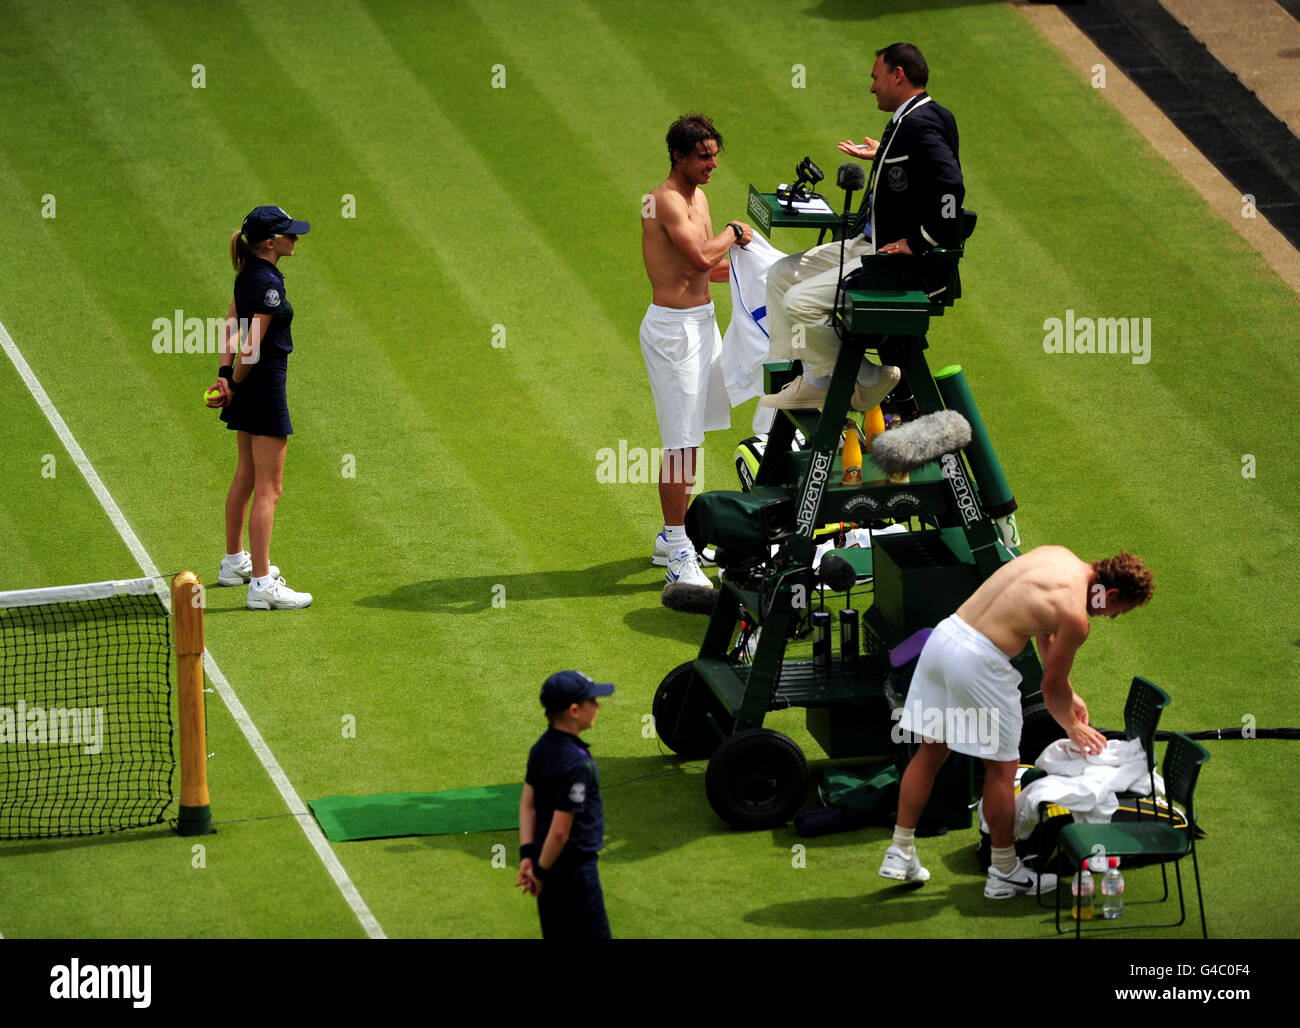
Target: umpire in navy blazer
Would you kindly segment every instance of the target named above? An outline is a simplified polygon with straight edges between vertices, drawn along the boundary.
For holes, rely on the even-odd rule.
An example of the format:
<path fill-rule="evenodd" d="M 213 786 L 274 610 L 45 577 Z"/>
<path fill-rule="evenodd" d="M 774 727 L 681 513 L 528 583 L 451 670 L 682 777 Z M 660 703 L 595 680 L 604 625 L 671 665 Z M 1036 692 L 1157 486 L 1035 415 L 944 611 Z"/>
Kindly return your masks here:
<path fill-rule="evenodd" d="M 762 406 L 803 410 L 823 404 L 840 347 L 832 313 L 842 274 L 854 274 L 856 288 L 918 288 L 934 296 L 947 284 L 947 267 L 931 268 L 924 255 L 935 247 L 960 245 L 962 235 L 961 212 L 965 193 L 958 153 L 958 135 L 954 116 L 925 92 L 930 70 L 922 54 L 913 44 L 895 43 L 877 52 L 870 88 L 880 110 L 894 114 L 880 142 L 866 138 L 863 144 L 841 142 L 838 149 L 857 158 L 873 162 L 864 205 L 854 230 L 845 241 L 824 244 L 779 260 L 769 268 L 766 290 L 771 360 L 800 359 L 804 371 L 779 392 L 762 397 Z M 898 367 L 878 366 L 864 358 L 857 372 L 851 407 L 866 412 L 882 401 L 901 379 Z M 885 259 L 864 259 L 873 254 L 888 255 Z"/>
<path fill-rule="evenodd" d="M 896 43 L 879 51 L 872 71 L 873 87 L 880 109 L 894 113 L 878 144 L 867 138 L 865 147 L 841 142 L 841 151 L 873 161 L 866 202 L 859 216 L 860 230 L 869 233 L 877 253 L 921 256 L 936 246 L 955 246 L 961 244 L 961 213 L 965 192 L 959 157 L 958 131 L 953 113 L 933 100 L 925 89 L 930 71 L 922 54 L 912 44 Z"/>

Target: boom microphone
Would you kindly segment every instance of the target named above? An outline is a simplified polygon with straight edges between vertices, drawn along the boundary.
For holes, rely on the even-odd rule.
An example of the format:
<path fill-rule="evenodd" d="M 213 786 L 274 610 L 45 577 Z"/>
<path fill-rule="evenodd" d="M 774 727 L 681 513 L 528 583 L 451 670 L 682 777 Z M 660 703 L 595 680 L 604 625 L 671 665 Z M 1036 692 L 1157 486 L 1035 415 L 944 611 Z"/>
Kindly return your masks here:
<path fill-rule="evenodd" d="M 844 163 L 839 166 L 837 172 L 837 185 L 845 191 L 845 201 L 840 238 L 841 245 L 840 250 L 839 278 L 832 310 L 839 310 L 840 298 L 844 277 L 844 253 L 845 243 L 850 233 L 851 203 L 853 190 L 864 188 L 866 180 L 865 172 L 861 165 L 854 163 Z"/>
<path fill-rule="evenodd" d="M 846 592 L 856 584 L 857 574 L 851 563 L 837 555 L 829 554 L 821 560 L 819 567 L 819 576 L 822 582 L 834 592 Z"/>
<path fill-rule="evenodd" d="M 715 588 L 678 583 L 671 583 L 663 588 L 661 597 L 663 605 L 670 610 L 685 613 L 711 615 L 717 602 L 718 592 Z"/>
<path fill-rule="evenodd" d="M 853 163 L 845 163 L 840 165 L 837 171 L 837 184 L 839 188 L 850 191 L 858 190 L 864 188 L 866 179 L 865 169 L 859 164 Z"/>
<path fill-rule="evenodd" d="M 913 471 L 945 454 L 965 448 L 971 442 L 971 428 L 966 419 L 957 411 L 943 410 L 920 417 L 897 429 L 888 431 L 874 438 L 871 448 L 871 458 L 882 471 L 891 474 Z"/>

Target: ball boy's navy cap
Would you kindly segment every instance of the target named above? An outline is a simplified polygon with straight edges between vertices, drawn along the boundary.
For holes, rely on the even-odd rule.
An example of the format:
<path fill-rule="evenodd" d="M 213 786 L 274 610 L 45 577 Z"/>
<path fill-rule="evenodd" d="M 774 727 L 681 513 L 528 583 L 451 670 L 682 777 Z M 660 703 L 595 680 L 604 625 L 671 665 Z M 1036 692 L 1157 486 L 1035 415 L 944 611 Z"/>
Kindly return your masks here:
<path fill-rule="evenodd" d="M 572 703 L 580 703 L 599 697 L 612 695 L 615 690 L 614 685 L 597 683 L 581 672 L 569 670 L 556 673 L 548 678 L 542 688 L 540 697 L 543 708 L 548 712 L 567 709 Z"/>
<path fill-rule="evenodd" d="M 310 223 L 293 220 L 283 209 L 275 206 L 259 206 L 249 213 L 244 220 L 242 228 L 243 234 L 250 245 L 255 245 L 277 235 L 303 235 L 310 231 Z"/>

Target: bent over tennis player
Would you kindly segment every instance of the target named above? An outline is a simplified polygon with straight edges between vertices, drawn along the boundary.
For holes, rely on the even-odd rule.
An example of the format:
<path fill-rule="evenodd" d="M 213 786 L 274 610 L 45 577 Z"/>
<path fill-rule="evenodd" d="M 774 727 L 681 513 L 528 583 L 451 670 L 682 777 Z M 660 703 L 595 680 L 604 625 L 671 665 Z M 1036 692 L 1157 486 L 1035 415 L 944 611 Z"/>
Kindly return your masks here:
<path fill-rule="evenodd" d="M 985 898 L 1003 899 L 1036 891 L 1037 877 L 1017 856 L 1014 843 L 1014 780 L 1020 757 L 1021 710 L 1020 675 L 1010 663 L 1033 638 L 1043 665 L 1042 693 L 1046 707 L 1084 756 L 1102 752 L 1107 739 L 1090 725 L 1087 707 L 1068 679 L 1074 656 L 1090 634 L 1090 617 L 1113 618 L 1147 602 L 1153 593 L 1153 577 L 1138 556 L 1125 552 L 1107 560 L 1084 562 L 1063 546 L 1041 546 L 1003 565 L 950 616 L 937 626 L 920 655 L 904 705 L 900 728 L 922 738 L 919 750 L 908 765 L 901 782 L 897 823 L 878 874 L 899 881 L 925 882 L 930 876 L 915 853 L 914 834 L 939 769 L 952 751 L 980 758 L 985 766 L 983 810 L 991 834 L 992 860 L 985 888 Z M 1042 889 L 1054 889 L 1057 876 L 1042 874 Z M 994 731 L 985 734 L 973 726 L 992 724 Z"/>

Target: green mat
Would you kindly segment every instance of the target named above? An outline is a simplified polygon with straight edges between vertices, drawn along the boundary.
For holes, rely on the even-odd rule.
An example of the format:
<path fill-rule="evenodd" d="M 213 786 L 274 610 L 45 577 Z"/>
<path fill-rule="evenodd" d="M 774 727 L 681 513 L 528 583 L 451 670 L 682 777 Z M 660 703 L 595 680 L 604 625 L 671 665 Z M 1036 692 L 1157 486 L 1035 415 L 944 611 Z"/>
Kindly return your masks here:
<path fill-rule="evenodd" d="M 327 796 L 308 803 L 329 842 L 417 835 L 457 834 L 517 828 L 522 784 L 509 784 L 427 793 L 402 793 L 359 796 Z"/>

